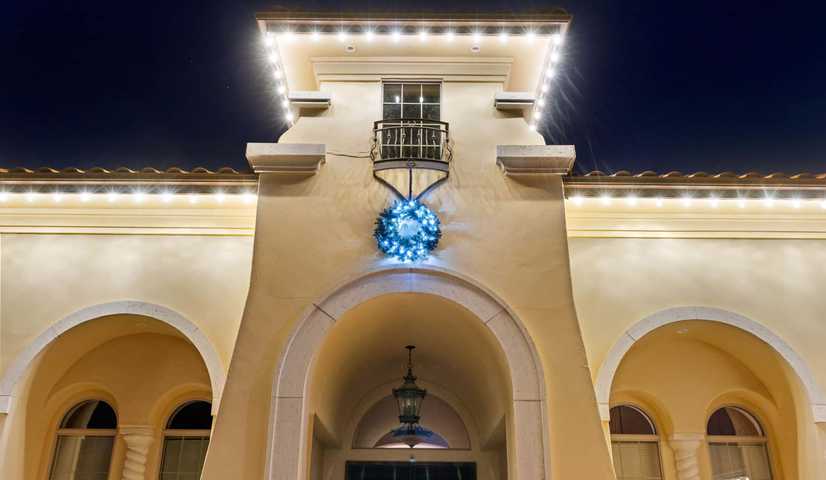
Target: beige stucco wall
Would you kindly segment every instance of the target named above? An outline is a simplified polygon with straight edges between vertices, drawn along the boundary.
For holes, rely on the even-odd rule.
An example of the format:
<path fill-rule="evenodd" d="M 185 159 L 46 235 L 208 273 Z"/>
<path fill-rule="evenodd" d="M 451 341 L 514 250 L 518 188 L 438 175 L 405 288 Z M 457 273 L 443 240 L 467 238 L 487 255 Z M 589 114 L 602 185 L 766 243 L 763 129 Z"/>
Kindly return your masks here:
<path fill-rule="evenodd" d="M 745 316 L 770 330 L 800 355 L 819 385 L 826 384 L 826 356 L 822 347 L 824 335 L 822 315 L 826 306 L 816 287 L 825 280 L 823 242 L 819 240 L 690 239 L 572 238 L 570 244 L 575 298 L 592 372 L 595 378 L 613 344 L 622 340 L 625 331 L 648 316 L 671 307 L 684 306 L 716 307 Z M 707 355 L 685 355 L 669 360 L 677 348 L 659 350 L 663 357 L 636 373 L 636 382 L 642 382 L 654 372 L 661 382 L 669 382 L 663 388 L 683 392 L 682 401 L 674 403 L 679 395 L 664 403 L 674 421 L 692 421 L 692 426 L 680 425 L 677 429 L 703 433 L 702 421 L 688 408 L 701 403 L 705 414 L 711 394 L 721 395 L 737 389 L 766 395 L 777 414 L 769 420 L 768 430 L 776 435 L 797 436 L 799 452 L 773 452 L 785 460 L 781 478 L 822 478 L 824 467 L 822 451 L 822 428 L 814 423 L 810 402 L 800 380 L 785 361 L 743 350 L 741 341 L 716 346 L 724 360 L 710 361 Z M 701 373 L 711 371 L 722 376 L 730 362 L 740 363 L 753 385 L 747 386 L 735 378 L 710 388 L 708 376 Z M 611 392 L 621 388 L 634 375 L 626 373 Z M 712 390 L 703 397 L 697 389 L 701 385 Z M 778 392 L 781 375 L 788 388 Z M 775 355 L 775 351 L 763 342 L 758 342 Z M 618 377 L 626 364 L 625 360 L 618 371 Z M 763 374 L 775 379 L 758 379 Z"/>
<path fill-rule="evenodd" d="M 552 478 L 610 478 L 611 470 L 601 430 L 571 295 L 560 178 L 547 176 L 530 185 L 505 178 L 494 163 L 496 144 L 541 144 L 543 139 L 529 130 L 522 118 L 506 118 L 493 108 L 492 98 L 499 86 L 494 84 L 446 83 L 443 90 L 443 120 L 451 122 L 451 134 L 455 139 L 453 167 L 449 181 L 424 200 L 443 218 L 444 240 L 429 263 L 465 274 L 503 298 L 525 325 L 538 350 L 545 376 Z M 327 143 L 328 159 L 317 175 L 307 178 L 261 175 L 259 190 L 258 215 L 251 289 L 206 465 L 205 478 L 261 477 L 266 456 L 266 425 L 256 419 L 268 418 L 274 368 L 285 341 L 305 311 L 341 282 L 389 264 L 376 250 L 371 234 L 376 216 L 392 198 L 391 193 L 372 178 L 369 159 L 338 156 L 330 152 L 353 154 L 368 151 L 371 123 L 380 117 L 379 83 L 323 83 L 335 99 L 330 110 L 317 117 L 302 117 L 280 142 Z"/>

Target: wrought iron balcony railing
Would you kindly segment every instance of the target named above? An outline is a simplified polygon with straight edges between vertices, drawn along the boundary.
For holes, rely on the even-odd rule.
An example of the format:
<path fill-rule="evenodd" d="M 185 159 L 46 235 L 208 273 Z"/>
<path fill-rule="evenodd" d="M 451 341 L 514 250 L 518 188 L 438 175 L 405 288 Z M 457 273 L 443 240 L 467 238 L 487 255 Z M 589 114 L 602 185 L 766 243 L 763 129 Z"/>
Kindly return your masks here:
<path fill-rule="evenodd" d="M 370 155 L 374 163 L 374 171 L 393 169 L 403 169 L 422 168 L 447 172 L 452 155 L 449 134 L 449 123 L 424 119 L 402 118 L 374 122 L 374 135 Z"/>

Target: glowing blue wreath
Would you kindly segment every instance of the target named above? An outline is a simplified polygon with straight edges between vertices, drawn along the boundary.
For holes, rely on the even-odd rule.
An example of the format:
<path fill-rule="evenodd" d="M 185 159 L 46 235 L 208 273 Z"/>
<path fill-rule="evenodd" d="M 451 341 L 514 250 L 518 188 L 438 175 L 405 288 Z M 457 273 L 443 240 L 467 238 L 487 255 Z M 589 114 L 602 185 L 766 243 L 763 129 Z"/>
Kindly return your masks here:
<path fill-rule="evenodd" d="M 416 200 L 399 200 L 382 212 L 377 219 L 374 234 L 379 249 L 387 255 L 406 262 L 413 262 L 425 259 L 437 245 L 441 236 L 440 223 L 438 216 L 426 206 Z"/>

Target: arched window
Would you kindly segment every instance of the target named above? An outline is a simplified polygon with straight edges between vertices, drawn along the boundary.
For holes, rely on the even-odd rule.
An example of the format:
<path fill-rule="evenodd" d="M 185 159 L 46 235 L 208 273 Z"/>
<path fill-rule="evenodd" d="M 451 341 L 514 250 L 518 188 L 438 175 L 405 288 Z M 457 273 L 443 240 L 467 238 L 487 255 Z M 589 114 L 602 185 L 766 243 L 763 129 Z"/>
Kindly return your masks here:
<path fill-rule="evenodd" d="M 57 433 L 57 440 L 49 476 L 50 480 L 104 480 L 108 478 L 117 423 L 116 415 L 112 407 L 105 402 L 97 400 L 89 400 L 78 404 L 68 411 L 62 420 Z"/>
<path fill-rule="evenodd" d="M 659 439 L 655 426 L 648 416 L 638 408 L 628 405 L 612 407 L 610 413 L 610 430 L 613 459 L 617 480 L 658 480 L 662 478 L 660 462 L 659 445 Z"/>
<path fill-rule="evenodd" d="M 210 437 L 210 431 L 212 423 L 211 404 L 203 401 L 196 401 L 182 405 L 171 415 L 164 432 L 163 456 L 160 480 L 173 480 L 196 479 L 200 477 Z"/>
<path fill-rule="evenodd" d="M 738 407 L 723 407 L 714 412 L 708 420 L 707 431 L 710 456 L 713 476 L 714 480 L 725 480 L 747 478 L 751 480 L 768 480 L 772 478 L 767 448 L 767 441 L 763 430 L 760 424 L 753 415 Z"/>

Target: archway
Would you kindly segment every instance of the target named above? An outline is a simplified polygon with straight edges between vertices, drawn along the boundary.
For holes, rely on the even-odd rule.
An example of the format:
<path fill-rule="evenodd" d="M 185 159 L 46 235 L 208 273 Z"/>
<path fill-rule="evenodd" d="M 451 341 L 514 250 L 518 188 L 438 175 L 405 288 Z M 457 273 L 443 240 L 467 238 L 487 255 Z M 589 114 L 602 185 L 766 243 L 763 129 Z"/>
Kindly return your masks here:
<path fill-rule="evenodd" d="M 13 391 L 38 355 L 43 351 L 58 337 L 74 327 L 98 318 L 112 315 L 127 314 L 146 316 L 168 324 L 182 333 L 197 349 L 201 355 L 209 373 L 213 396 L 213 413 L 217 411 L 217 407 L 225 381 L 225 374 L 219 357 L 215 348 L 206 336 L 195 324 L 179 313 L 164 306 L 138 301 L 126 301 L 104 303 L 84 308 L 65 317 L 45 330 L 22 351 L 15 358 L 6 370 L 0 382 L 0 413 L 9 413 Z"/>
<path fill-rule="evenodd" d="M 492 294 L 467 280 L 446 272 L 413 268 L 376 271 L 347 283 L 313 306 L 294 331 L 280 360 L 273 384 L 270 431 L 268 441 L 267 477 L 273 479 L 306 478 L 309 462 L 307 456 L 310 444 L 309 380 L 313 363 L 317 360 L 317 353 L 332 327 L 351 309 L 375 298 L 391 294 L 422 294 L 440 297 L 464 308 L 486 328 L 504 355 L 510 380 L 509 405 L 512 433 L 508 435 L 510 459 L 508 469 L 515 478 L 550 478 L 546 421 L 541 366 L 532 343 L 523 326 L 507 307 Z"/>
<path fill-rule="evenodd" d="M 612 382 L 622 360 L 635 343 L 649 333 L 660 327 L 677 322 L 689 320 L 702 320 L 718 322 L 735 327 L 751 334 L 766 343 L 780 355 L 794 372 L 804 387 L 815 423 L 826 423 L 826 396 L 803 359 L 782 339 L 763 325 L 742 315 L 712 307 L 676 307 L 660 311 L 643 319 L 624 332 L 620 339 L 614 344 L 600 367 L 596 380 L 595 389 L 601 417 L 604 422 L 609 420 L 609 405 Z"/>

